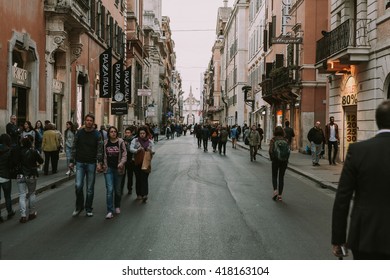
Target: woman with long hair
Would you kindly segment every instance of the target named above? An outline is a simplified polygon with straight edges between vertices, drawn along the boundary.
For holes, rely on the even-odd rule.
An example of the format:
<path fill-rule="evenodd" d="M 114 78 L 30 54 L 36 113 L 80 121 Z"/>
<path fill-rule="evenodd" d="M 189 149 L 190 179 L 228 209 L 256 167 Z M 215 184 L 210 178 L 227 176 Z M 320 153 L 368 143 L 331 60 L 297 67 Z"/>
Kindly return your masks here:
<path fill-rule="evenodd" d="M 288 162 L 288 157 L 290 152 L 287 140 L 285 136 L 283 128 L 280 126 L 276 126 L 274 130 L 274 136 L 270 141 L 269 148 L 269 152 L 270 158 L 272 162 L 272 178 L 273 190 L 274 190 L 272 199 L 275 200 L 282 201 L 282 194 L 284 186 L 284 178 L 285 172 L 287 168 Z M 281 152 L 282 148 L 276 149 L 277 144 L 283 146 L 287 148 L 285 158 L 282 159 L 281 156 L 278 156 L 278 150 L 280 154 Z"/>
<path fill-rule="evenodd" d="M 67 166 L 69 166 L 71 156 L 71 152 L 75 136 L 76 131 L 72 122 L 71 121 L 67 121 L 66 124 L 66 130 L 64 131 L 64 135 L 65 139 L 64 139 L 66 159 L 67 159 Z M 71 175 L 74 171 L 68 167 L 68 172 L 67 170 L 66 175 Z"/>
<path fill-rule="evenodd" d="M 125 171 L 125 166 L 127 158 L 127 151 L 124 139 L 118 137 L 118 129 L 112 125 L 107 132 L 108 136 L 106 140 L 104 140 L 103 159 L 103 168 L 106 186 L 106 196 L 107 210 L 106 219 L 110 219 L 114 217 L 114 213 L 116 214 L 120 214 L 121 199 L 122 195 L 122 191 L 121 184 L 123 175 Z"/>
<path fill-rule="evenodd" d="M 35 149 L 37 149 L 39 153 L 42 153 L 42 142 L 44 130 L 42 122 L 39 120 L 37 120 L 35 124 L 34 130 L 35 132 Z"/>
<path fill-rule="evenodd" d="M 31 136 L 33 140 L 32 141 L 32 146 L 35 147 L 35 134 L 36 134 L 34 129 L 30 121 L 25 121 L 23 125 L 23 129 L 21 135 L 21 139 L 22 139 L 29 135 Z"/>
<path fill-rule="evenodd" d="M 134 171 L 136 178 L 136 188 L 137 200 L 141 200 L 145 203 L 147 201 L 149 192 L 148 183 L 149 171 L 141 169 L 144 155 L 146 151 L 151 152 L 149 153 L 154 154 L 154 142 L 150 139 L 150 135 L 148 130 L 145 126 L 138 128 L 138 137 L 132 140 L 130 147 L 130 152 L 134 154 L 136 159 L 140 159 L 135 161 Z"/>

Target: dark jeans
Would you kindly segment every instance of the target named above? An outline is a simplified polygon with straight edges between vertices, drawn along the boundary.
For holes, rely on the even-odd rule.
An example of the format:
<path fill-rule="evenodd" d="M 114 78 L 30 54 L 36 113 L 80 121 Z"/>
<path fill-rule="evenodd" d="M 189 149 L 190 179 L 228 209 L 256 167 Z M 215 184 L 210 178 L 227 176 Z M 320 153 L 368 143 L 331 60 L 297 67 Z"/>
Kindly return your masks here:
<path fill-rule="evenodd" d="M 218 150 L 220 155 L 221 153 L 222 151 L 224 155 L 225 153 L 226 155 L 226 142 L 219 141 L 218 144 Z"/>
<path fill-rule="evenodd" d="M 219 142 L 218 139 L 212 139 L 211 142 L 212 140 L 212 145 L 213 151 L 216 151 L 218 143 Z"/>
<path fill-rule="evenodd" d="M 203 139 L 203 145 L 204 151 L 207 151 L 208 143 L 208 139 Z"/>
<path fill-rule="evenodd" d="M 284 183 L 284 177 L 288 162 L 286 161 L 273 160 L 272 163 L 272 179 L 273 189 L 276 190 L 278 189 L 279 195 L 281 195 L 283 191 Z"/>
<path fill-rule="evenodd" d="M 197 138 L 198 148 L 201 148 L 202 138 L 198 137 L 200 138 Z"/>
<path fill-rule="evenodd" d="M 49 161 L 51 161 L 52 172 L 55 173 L 59 170 L 57 170 L 59 157 L 59 152 L 58 150 L 56 151 L 48 151 L 50 152 L 44 151 L 45 156 L 44 169 L 44 174 L 46 175 L 48 174 L 49 166 Z"/>
<path fill-rule="evenodd" d="M 329 162 L 330 164 L 335 163 L 337 155 L 338 149 L 338 142 L 336 141 L 328 141 L 328 156 Z M 333 157 L 331 157 L 332 153 L 332 146 L 333 148 Z"/>
<path fill-rule="evenodd" d="M 148 179 L 149 173 L 145 172 L 141 170 L 141 166 L 135 166 L 134 169 L 135 174 L 136 178 L 136 192 L 137 196 L 147 196 L 148 194 Z"/>
<path fill-rule="evenodd" d="M 5 202 L 6 207 L 8 214 L 12 212 L 12 206 L 11 193 L 12 183 L 11 178 L 8 182 L 0 183 L 0 201 L 1 199 L 1 188 L 3 189 Z"/>
<path fill-rule="evenodd" d="M 134 163 L 131 159 L 130 161 L 127 161 L 125 165 L 125 173 L 122 178 L 121 185 L 121 190 L 123 194 L 123 191 L 126 178 L 127 176 L 127 189 L 129 193 L 132 191 L 133 183 L 134 165 Z"/>

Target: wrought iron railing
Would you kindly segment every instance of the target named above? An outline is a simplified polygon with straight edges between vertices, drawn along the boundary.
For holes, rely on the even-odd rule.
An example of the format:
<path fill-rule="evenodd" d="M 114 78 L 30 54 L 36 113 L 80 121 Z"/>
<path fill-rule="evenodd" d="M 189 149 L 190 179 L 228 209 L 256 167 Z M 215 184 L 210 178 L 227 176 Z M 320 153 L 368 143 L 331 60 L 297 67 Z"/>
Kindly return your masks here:
<path fill-rule="evenodd" d="M 325 32 L 323 37 L 317 41 L 316 50 L 316 63 L 319 63 L 331 56 L 336 54 L 350 47 L 369 47 L 368 36 L 368 19 L 357 19 L 356 21 L 352 19 L 348 19 L 336 28 L 329 32 Z"/>
<path fill-rule="evenodd" d="M 276 89 L 286 86 L 292 83 L 292 70 L 284 67 L 279 69 L 277 76 L 276 74 L 272 79 L 272 88 L 273 90 Z"/>
<path fill-rule="evenodd" d="M 272 95 L 272 79 L 266 78 L 268 79 L 266 79 L 261 82 L 262 92 L 262 96 L 265 96 Z"/>

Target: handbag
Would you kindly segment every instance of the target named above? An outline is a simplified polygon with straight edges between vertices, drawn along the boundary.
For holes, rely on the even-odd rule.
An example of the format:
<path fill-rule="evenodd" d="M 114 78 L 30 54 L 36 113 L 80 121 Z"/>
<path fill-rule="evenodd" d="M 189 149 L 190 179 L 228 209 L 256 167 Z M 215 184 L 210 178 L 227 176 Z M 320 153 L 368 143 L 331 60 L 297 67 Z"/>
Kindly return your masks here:
<path fill-rule="evenodd" d="M 141 170 L 147 173 L 150 173 L 151 171 L 151 163 L 152 155 L 150 151 L 148 150 L 144 152 L 143 162 L 142 163 Z"/>
<path fill-rule="evenodd" d="M 142 149 L 138 151 L 135 155 L 134 159 L 134 163 L 137 167 L 138 166 L 142 165 L 144 157 L 145 152 L 144 149 Z"/>
<path fill-rule="evenodd" d="M 244 141 L 245 145 L 249 145 L 249 140 L 247 136 Z"/>

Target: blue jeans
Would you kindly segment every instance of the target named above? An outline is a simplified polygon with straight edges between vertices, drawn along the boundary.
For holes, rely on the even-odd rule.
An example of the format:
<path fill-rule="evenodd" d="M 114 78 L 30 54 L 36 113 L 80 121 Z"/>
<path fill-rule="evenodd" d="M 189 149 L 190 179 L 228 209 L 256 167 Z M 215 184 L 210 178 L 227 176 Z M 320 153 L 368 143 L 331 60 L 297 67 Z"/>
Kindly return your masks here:
<path fill-rule="evenodd" d="M 106 186 L 106 195 L 107 213 L 112 212 L 110 213 L 114 213 L 114 208 L 118 208 L 120 208 L 122 192 L 121 184 L 123 175 L 118 173 L 118 169 L 116 169 L 108 167 L 106 173 L 104 174 Z M 115 203 L 115 207 L 114 207 L 114 203 Z"/>
<path fill-rule="evenodd" d="M 26 177 L 22 175 L 16 175 L 18 176 L 16 180 L 19 190 L 19 204 L 21 217 L 26 217 L 28 213 L 29 214 L 33 214 L 35 211 L 35 206 L 36 196 L 35 194 L 37 179 L 35 176 L 28 176 Z M 28 206 L 28 210 L 27 212 L 27 208 Z"/>
<path fill-rule="evenodd" d="M 322 144 L 316 144 L 312 142 L 311 143 L 311 151 L 312 159 L 312 163 L 315 164 L 319 162 L 319 157 L 322 150 Z"/>
<path fill-rule="evenodd" d="M 84 163 L 76 162 L 76 181 L 75 185 L 76 199 L 76 210 L 82 210 L 85 208 L 87 212 L 92 212 L 92 206 L 94 195 L 94 188 L 96 172 L 96 163 Z M 84 179 L 86 176 L 86 195 L 85 206 L 84 203 L 84 195 L 83 191 L 84 183 Z"/>
<path fill-rule="evenodd" d="M 12 208 L 11 191 L 12 183 L 11 179 L 7 182 L 0 183 L 0 201 L 1 199 L 1 189 L 3 189 L 5 201 L 5 203 L 8 214 L 12 212 Z"/>
<path fill-rule="evenodd" d="M 67 162 L 67 168 L 69 165 L 71 156 L 71 152 L 72 148 L 68 146 L 65 146 L 65 151 Z"/>

